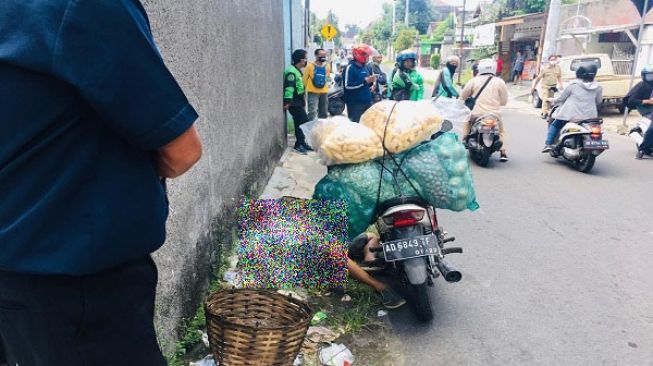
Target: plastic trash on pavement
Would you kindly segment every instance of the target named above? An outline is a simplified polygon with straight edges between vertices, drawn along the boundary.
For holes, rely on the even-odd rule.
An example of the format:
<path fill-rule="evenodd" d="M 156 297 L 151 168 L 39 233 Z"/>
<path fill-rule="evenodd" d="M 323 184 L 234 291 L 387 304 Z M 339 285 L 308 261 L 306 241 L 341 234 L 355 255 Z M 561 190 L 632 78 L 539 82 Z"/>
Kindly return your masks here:
<path fill-rule="evenodd" d="M 211 355 L 209 355 L 207 356 L 201 360 L 196 362 L 192 362 L 188 365 L 191 366 L 217 366 L 217 364 L 214 360 L 213 356 Z"/>
<path fill-rule="evenodd" d="M 354 356 L 348 348 L 342 344 L 333 344 L 328 347 L 324 348 L 320 351 L 320 360 L 323 365 L 330 366 L 348 366 L 353 364 L 354 360 Z"/>

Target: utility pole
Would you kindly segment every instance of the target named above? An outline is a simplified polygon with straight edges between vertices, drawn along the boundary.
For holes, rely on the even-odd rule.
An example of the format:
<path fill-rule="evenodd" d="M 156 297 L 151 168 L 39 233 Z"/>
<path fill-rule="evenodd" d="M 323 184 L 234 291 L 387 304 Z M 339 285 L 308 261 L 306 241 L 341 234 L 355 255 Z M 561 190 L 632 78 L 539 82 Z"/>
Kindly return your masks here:
<path fill-rule="evenodd" d="M 409 14 L 410 0 L 406 0 L 405 19 L 405 24 L 408 28 L 409 22 Z"/>
<path fill-rule="evenodd" d="M 307 48 L 309 47 L 310 37 L 310 0 L 305 0 L 305 22 L 304 43 L 304 47 Z"/>
<path fill-rule="evenodd" d="M 393 11 L 392 16 L 393 14 L 392 23 L 392 34 L 393 36 L 396 32 L 396 0 L 393 0 L 392 3 Z"/>
<path fill-rule="evenodd" d="M 464 0 L 463 3 L 462 15 L 461 24 L 462 24 L 461 29 L 461 35 L 460 46 L 459 51 L 460 63 L 458 66 L 458 84 L 461 84 L 461 79 L 464 62 L 463 64 L 463 58 L 464 38 L 465 24 L 466 4 L 466 0 Z"/>
<path fill-rule="evenodd" d="M 547 57 L 551 55 L 555 55 L 557 51 L 557 44 L 561 20 L 561 0 L 550 0 L 549 2 L 547 18 L 544 35 L 543 44 L 541 48 L 541 57 Z"/>

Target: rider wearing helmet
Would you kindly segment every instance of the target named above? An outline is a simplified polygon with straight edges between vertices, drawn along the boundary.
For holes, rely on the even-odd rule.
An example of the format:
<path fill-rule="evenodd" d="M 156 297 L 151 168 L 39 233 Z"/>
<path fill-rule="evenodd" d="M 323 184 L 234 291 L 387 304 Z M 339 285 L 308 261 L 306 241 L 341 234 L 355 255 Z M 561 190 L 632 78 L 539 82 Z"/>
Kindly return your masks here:
<path fill-rule="evenodd" d="M 450 98 L 458 98 L 459 92 L 454 84 L 453 79 L 456 70 L 460 64 L 460 57 L 453 55 L 447 58 L 445 66 L 441 72 L 439 77 L 435 85 L 432 95 L 434 97 L 442 96 Z"/>
<path fill-rule="evenodd" d="M 629 109 L 637 109 L 642 116 L 649 116 L 653 111 L 653 100 L 651 96 L 653 93 L 653 65 L 645 65 L 641 71 L 641 75 L 642 81 L 637 84 L 631 89 L 629 91 L 623 99 L 623 106 Z"/>
<path fill-rule="evenodd" d="M 396 66 L 392 74 L 390 90 L 390 95 L 392 99 L 397 101 L 406 100 L 411 100 L 415 101 L 423 99 L 424 89 L 422 76 L 415 70 L 417 55 L 413 50 L 404 50 L 397 55 L 396 62 Z"/>
<path fill-rule="evenodd" d="M 598 117 L 598 107 L 602 102 L 602 88 L 598 83 L 594 81 L 598 70 L 596 63 L 592 62 L 583 62 L 577 65 L 576 74 L 577 79 L 572 81 L 564 90 L 560 96 L 553 101 L 553 106 L 561 106 L 551 114 L 555 121 L 550 123 L 544 149 L 541 151 L 544 153 L 551 151 L 553 147 L 554 140 L 562 127 L 569 121 L 575 119 L 586 119 Z"/>
<path fill-rule="evenodd" d="M 505 149 L 505 134 L 504 125 L 501 118 L 501 108 L 507 104 L 508 100 L 508 90 L 504 81 L 500 78 L 495 77 L 497 70 L 497 65 L 496 61 L 489 59 L 482 59 L 478 65 L 478 75 L 467 83 L 461 94 L 461 99 L 465 100 L 470 97 L 474 97 L 475 101 L 471 116 L 469 121 L 465 123 L 464 130 L 464 136 L 469 135 L 471 128 L 471 123 L 481 117 L 488 115 L 492 115 L 496 117 L 498 123 L 500 139 L 503 143 L 500 153 L 502 162 L 509 161 Z"/>
<path fill-rule="evenodd" d="M 377 79 L 375 75 L 370 75 L 367 66 L 368 59 L 374 52 L 373 48 L 364 44 L 352 48 L 352 53 L 353 59 L 345 69 L 344 82 L 344 97 L 347 107 L 347 111 L 349 119 L 354 122 L 359 122 L 361 115 L 372 105 L 372 98 L 371 87 Z"/>

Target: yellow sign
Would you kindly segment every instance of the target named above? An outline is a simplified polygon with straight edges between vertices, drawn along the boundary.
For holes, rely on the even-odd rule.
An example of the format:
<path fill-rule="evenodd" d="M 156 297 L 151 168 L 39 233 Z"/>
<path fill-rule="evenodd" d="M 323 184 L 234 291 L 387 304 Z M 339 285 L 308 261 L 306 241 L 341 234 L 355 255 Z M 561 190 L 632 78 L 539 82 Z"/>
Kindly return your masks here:
<path fill-rule="evenodd" d="M 327 41 L 331 41 L 334 37 L 335 38 L 338 33 L 337 29 L 332 25 L 328 23 L 323 26 L 321 30 L 321 34 Z"/>

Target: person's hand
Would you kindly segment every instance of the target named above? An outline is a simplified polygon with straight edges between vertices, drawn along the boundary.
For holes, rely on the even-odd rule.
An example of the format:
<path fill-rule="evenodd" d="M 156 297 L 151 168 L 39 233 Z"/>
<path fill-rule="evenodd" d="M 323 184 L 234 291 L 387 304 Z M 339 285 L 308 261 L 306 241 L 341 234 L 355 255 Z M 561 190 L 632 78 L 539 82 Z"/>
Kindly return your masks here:
<path fill-rule="evenodd" d="M 652 105 L 653 103 L 653 99 L 644 99 L 646 100 L 642 100 L 642 104 L 645 105 Z"/>
<path fill-rule="evenodd" d="M 289 103 L 284 102 L 283 105 L 283 110 L 286 111 L 288 110 L 291 104 Z"/>
<path fill-rule="evenodd" d="M 376 80 L 377 76 L 376 75 L 372 75 L 365 78 L 366 83 L 374 83 Z"/>

